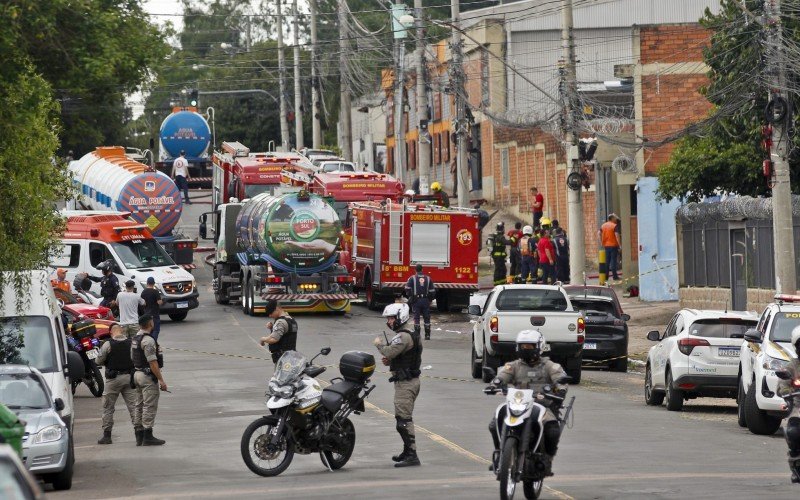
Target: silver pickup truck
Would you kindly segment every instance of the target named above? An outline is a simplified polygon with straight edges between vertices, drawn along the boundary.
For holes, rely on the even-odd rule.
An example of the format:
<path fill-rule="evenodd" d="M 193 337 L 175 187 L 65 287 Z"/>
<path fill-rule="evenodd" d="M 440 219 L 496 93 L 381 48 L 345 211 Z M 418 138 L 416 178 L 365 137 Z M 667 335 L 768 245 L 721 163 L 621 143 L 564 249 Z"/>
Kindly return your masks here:
<path fill-rule="evenodd" d="M 561 286 L 541 285 L 497 285 L 487 296 L 482 306 L 474 304 L 469 306 L 469 314 L 473 316 L 473 344 L 471 356 L 471 371 L 474 378 L 484 378 L 484 382 L 489 382 L 483 372 L 483 367 L 497 368 L 505 362 L 516 359 L 516 336 L 522 330 L 537 329 L 544 335 L 550 351 L 545 354 L 552 360 L 561 364 L 572 379 L 571 383 L 576 384 L 580 382 L 585 325 L 582 313 L 574 309 L 567 294 Z"/>

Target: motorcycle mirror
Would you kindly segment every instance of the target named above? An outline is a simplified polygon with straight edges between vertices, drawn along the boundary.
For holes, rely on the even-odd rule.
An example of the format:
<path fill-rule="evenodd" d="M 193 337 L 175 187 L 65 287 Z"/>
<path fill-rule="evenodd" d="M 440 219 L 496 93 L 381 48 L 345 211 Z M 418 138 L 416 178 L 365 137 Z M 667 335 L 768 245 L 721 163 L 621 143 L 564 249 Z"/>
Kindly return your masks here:
<path fill-rule="evenodd" d="M 326 347 L 322 349 L 321 349 L 320 353 L 325 356 L 326 356 L 331 353 L 331 349 L 330 347 Z"/>
<path fill-rule="evenodd" d="M 779 379 L 784 380 L 789 380 L 791 379 L 791 375 L 788 371 L 782 370 L 780 370 L 775 372 L 776 375 Z"/>
<path fill-rule="evenodd" d="M 494 379 L 496 375 L 496 373 L 494 369 L 490 367 L 484 367 L 482 368 L 483 374 L 487 377 L 485 378 Z"/>

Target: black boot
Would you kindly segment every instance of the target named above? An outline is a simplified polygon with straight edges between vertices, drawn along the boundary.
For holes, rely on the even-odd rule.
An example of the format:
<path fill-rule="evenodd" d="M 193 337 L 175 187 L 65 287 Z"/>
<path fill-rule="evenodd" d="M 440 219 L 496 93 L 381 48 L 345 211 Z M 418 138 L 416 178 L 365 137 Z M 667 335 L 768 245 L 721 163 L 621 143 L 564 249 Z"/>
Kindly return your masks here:
<path fill-rule="evenodd" d="M 430 326 L 426 326 L 425 329 L 425 340 L 430 340 L 430 336 L 431 330 Z"/>
<path fill-rule="evenodd" d="M 144 436 L 144 429 L 141 427 L 135 427 L 135 432 L 136 446 L 142 446 L 142 444 Z"/>
<path fill-rule="evenodd" d="M 145 428 L 143 431 L 144 437 L 143 435 L 142 446 L 157 446 L 164 445 L 165 441 L 157 438 L 153 436 L 153 432 L 152 428 Z"/>
<path fill-rule="evenodd" d="M 409 450 L 409 453 L 405 456 L 403 460 L 395 464 L 395 467 L 399 468 L 402 467 L 417 466 L 422 465 L 417 455 L 415 450 Z"/>
<path fill-rule="evenodd" d="M 399 455 L 395 455 L 391 457 L 392 461 L 397 462 L 403 462 L 408 454 L 408 450 L 406 446 L 404 446 L 402 451 Z"/>
<path fill-rule="evenodd" d="M 111 432 L 110 428 L 109 430 L 105 430 L 103 431 L 103 435 L 97 442 L 98 444 L 103 445 L 112 444 Z"/>

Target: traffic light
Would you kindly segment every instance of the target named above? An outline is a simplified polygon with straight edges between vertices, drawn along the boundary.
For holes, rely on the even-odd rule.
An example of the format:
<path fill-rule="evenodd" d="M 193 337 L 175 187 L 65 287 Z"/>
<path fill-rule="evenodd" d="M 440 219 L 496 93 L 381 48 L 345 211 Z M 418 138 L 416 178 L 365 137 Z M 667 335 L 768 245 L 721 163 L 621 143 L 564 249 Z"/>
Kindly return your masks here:
<path fill-rule="evenodd" d="M 192 89 L 190 95 L 190 106 L 194 107 L 198 106 L 199 100 L 199 91 L 196 89 Z"/>

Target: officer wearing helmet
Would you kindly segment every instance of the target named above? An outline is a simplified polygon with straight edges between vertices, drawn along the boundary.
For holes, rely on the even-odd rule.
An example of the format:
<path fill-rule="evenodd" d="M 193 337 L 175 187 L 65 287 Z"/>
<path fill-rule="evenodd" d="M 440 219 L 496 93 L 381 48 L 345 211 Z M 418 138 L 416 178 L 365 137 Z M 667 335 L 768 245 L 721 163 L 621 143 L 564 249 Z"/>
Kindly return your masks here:
<path fill-rule="evenodd" d="M 793 396 L 792 409 L 787 421 L 785 428 L 785 438 L 789 447 L 788 456 L 793 483 L 800 483 L 800 476 L 797 475 L 797 470 L 800 470 L 800 465 L 796 469 L 792 467 L 793 463 L 800 460 L 800 396 Z M 790 377 L 786 380 L 779 380 L 777 387 L 777 394 L 782 397 L 789 395 L 795 392 L 800 391 L 800 387 L 795 385 L 795 381 L 800 380 L 800 326 L 794 328 L 791 333 L 790 340 L 796 351 L 797 358 L 793 359 L 785 370 L 789 373 Z"/>
<path fill-rule="evenodd" d="M 100 305 L 111 308 L 116 305 L 116 299 L 121 289 L 118 278 L 113 272 L 113 261 L 107 260 L 97 265 L 97 269 L 101 270 L 103 274 L 103 278 L 98 278 L 87 274 L 86 277 L 89 280 L 100 283 L 100 294 L 103 298 Z"/>
<path fill-rule="evenodd" d="M 449 197 L 442 189 L 441 185 L 437 180 L 431 184 L 431 190 L 433 198 L 433 204 L 448 208 L 450 207 Z"/>
<path fill-rule="evenodd" d="M 507 274 L 506 261 L 507 254 L 506 250 L 506 246 L 510 244 L 504 234 L 504 224 L 502 221 L 497 223 L 495 233 L 491 235 L 487 240 L 487 244 L 494 264 L 494 269 L 493 284 L 497 285 L 505 283 Z"/>
<path fill-rule="evenodd" d="M 386 324 L 395 334 L 391 339 L 375 337 L 374 344 L 383 357 L 383 364 L 389 366 L 393 376 L 388 380 L 395 383 L 394 403 L 395 407 L 396 428 L 403 442 L 403 452 L 392 457 L 396 467 L 419 466 L 420 462 L 416 452 L 415 435 L 413 420 L 413 409 L 420 390 L 420 373 L 422 346 L 418 330 L 412 331 L 405 328 L 410 316 L 408 304 L 398 302 L 387 306 L 381 315 L 386 318 Z"/>
<path fill-rule="evenodd" d="M 523 330 L 516 337 L 516 353 L 519 359 L 505 364 L 499 371 L 496 377 L 492 382 L 493 386 L 506 385 L 511 385 L 518 389 L 530 389 L 541 392 L 543 385 L 551 385 L 556 393 L 566 394 L 566 386 L 557 382 L 567 376 L 560 364 L 541 357 L 546 345 L 543 335 L 537 330 Z M 560 436 L 560 426 L 552 410 L 547 409 L 544 419 L 544 440 L 545 450 L 551 460 L 556 453 Z M 489 428 L 495 447 L 494 464 L 496 467 L 500 443 L 496 425 L 496 419 L 492 419 Z M 506 416 L 501 412 L 500 419 Z"/>

